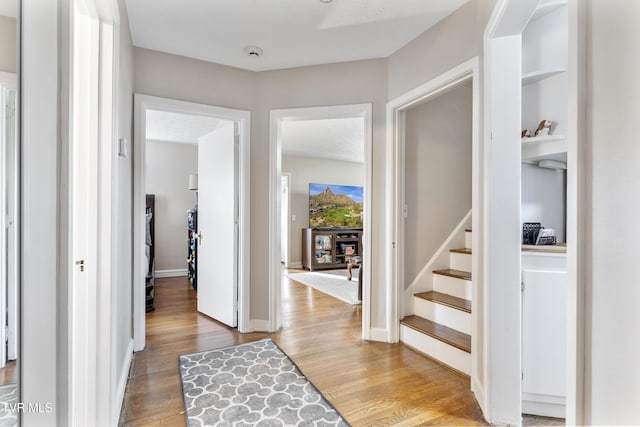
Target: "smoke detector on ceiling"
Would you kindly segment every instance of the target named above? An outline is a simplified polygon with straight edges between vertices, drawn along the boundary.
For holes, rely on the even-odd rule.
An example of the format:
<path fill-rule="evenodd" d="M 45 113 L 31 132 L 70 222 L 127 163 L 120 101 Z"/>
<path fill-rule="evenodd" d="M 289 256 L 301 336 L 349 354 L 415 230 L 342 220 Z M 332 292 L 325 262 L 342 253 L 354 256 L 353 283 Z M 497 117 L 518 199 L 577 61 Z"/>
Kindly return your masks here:
<path fill-rule="evenodd" d="M 320 0 L 320 2 L 325 3 L 330 3 L 334 0 Z"/>
<path fill-rule="evenodd" d="M 258 58 L 262 56 L 263 52 L 261 48 L 257 46 L 247 46 L 243 49 L 247 55 L 252 58 Z"/>

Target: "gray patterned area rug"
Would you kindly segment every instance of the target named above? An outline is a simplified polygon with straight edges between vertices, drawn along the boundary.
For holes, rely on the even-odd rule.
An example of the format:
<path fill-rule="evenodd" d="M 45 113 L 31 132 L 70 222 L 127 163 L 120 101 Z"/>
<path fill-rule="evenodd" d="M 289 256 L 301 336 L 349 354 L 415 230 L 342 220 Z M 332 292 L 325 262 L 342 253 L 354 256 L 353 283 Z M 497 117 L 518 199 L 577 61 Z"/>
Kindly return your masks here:
<path fill-rule="evenodd" d="M 350 426 L 347 422 L 274 342 L 268 338 L 262 340 L 204 352 L 179 356 L 179 364 L 188 426 L 257 426 L 261 427 L 282 426 Z"/>
<path fill-rule="evenodd" d="M 17 425 L 17 412 L 11 407 L 17 402 L 16 389 L 16 384 L 8 384 L 0 386 L 0 427 L 13 427 Z"/>

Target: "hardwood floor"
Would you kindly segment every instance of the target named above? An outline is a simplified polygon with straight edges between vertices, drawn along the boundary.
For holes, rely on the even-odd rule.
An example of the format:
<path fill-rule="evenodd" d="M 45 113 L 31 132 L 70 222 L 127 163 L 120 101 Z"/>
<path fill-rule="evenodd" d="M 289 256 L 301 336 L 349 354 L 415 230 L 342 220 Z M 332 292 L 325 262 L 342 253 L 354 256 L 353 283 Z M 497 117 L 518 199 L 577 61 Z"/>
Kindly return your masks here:
<path fill-rule="evenodd" d="M 15 361 L 10 361 L 2 368 L 0 368 L 0 385 L 4 385 L 9 384 L 16 383 L 17 379 L 17 366 Z"/>
<path fill-rule="evenodd" d="M 283 329 L 275 334 L 260 333 L 242 334 L 195 312 L 196 297 L 185 278 L 156 279 L 156 311 L 147 315 L 147 348 L 135 354 L 121 417 L 121 424 L 128 426 L 185 426 L 185 418 L 177 360 L 178 355 L 191 353 L 258 339 L 269 336 L 291 357 L 305 374 L 337 408 L 353 426 L 474 425 L 487 425 L 469 390 L 469 377 L 444 367 L 404 345 L 361 341 L 360 337 L 361 323 L 361 306 L 352 306 L 285 278 L 283 285 Z"/>

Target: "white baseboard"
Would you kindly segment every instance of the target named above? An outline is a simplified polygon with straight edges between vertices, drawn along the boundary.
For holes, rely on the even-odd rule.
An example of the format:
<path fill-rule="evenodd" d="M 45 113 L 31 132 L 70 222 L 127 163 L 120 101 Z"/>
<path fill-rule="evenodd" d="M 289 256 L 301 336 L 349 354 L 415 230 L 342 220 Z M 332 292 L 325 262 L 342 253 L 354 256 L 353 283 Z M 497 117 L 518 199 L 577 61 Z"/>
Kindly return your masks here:
<path fill-rule="evenodd" d="M 471 390 L 474 395 L 477 402 L 483 414 L 487 413 L 485 410 L 486 406 L 484 390 L 483 386 L 479 383 L 476 377 L 472 376 L 471 381 Z"/>
<path fill-rule="evenodd" d="M 115 392 L 116 394 L 113 407 L 112 419 L 115 422 L 111 425 L 117 425 L 118 423 L 124 401 L 125 393 L 130 369 L 132 361 L 134 343 L 131 339 L 127 347 L 125 362 L 122 367 L 117 380 L 117 383 Z"/>
<path fill-rule="evenodd" d="M 154 275 L 157 278 L 180 277 L 186 277 L 188 273 L 188 269 L 170 269 L 166 270 L 155 270 Z"/>
<path fill-rule="evenodd" d="M 296 261 L 298 262 L 290 262 L 287 268 L 298 269 L 302 269 L 302 262 L 300 261 Z"/>
<path fill-rule="evenodd" d="M 385 342 L 389 342 L 389 334 L 387 330 L 388 329 L 380 328 L 370 328 L 369 331 L 369 335 L 368 340 L 372 341 Z"/>
<path fill-rule="evenodd" d="M 256 332 L 274 332 L 269 329 L 271 329 L 270 320 L 252 319 L 250 322 L 252 326 L 253 331 Z"/>

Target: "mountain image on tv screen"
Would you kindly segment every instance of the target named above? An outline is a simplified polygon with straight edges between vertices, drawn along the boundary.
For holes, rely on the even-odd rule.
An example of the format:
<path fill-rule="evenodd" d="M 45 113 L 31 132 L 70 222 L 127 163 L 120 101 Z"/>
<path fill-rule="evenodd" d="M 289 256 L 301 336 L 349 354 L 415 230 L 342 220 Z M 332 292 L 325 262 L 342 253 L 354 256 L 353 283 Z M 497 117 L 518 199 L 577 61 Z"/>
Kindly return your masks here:
<path fill-rule="evenodd" d="M 309 224 L 310 228 L 324 228 L 341 227 L 362 228 L 363 224 L 363 187 L 355 186 L 320 184 L 311 183 L 309 186 Z"/>

